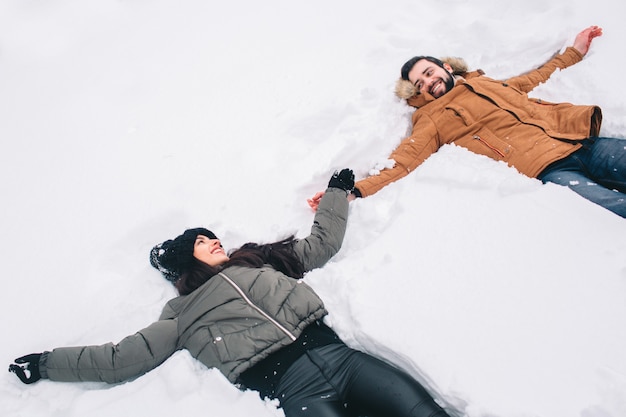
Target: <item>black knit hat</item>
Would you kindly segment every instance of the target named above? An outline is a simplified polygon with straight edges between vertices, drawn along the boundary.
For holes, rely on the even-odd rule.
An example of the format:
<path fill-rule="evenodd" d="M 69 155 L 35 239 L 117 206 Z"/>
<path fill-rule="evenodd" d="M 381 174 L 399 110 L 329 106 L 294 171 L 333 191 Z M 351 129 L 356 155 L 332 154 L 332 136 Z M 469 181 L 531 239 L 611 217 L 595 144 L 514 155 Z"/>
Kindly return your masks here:
<path fill-rule="evenodd" d="M 217 239 L 216 234 L 205 228 L 194 228 L 192 229 L 187 229 L 184 233 L 172 240 L 168 240 L 153 247 L 150 253 L 150 261 L 152 266 L 160 271 L 166 279 L 173 282 L 177 280 L 183 272 L 187 270 L 192 263 L 194 259 L 193 255 L 195 242 L 198 235 L 202 235 L 212 239 Z"/>

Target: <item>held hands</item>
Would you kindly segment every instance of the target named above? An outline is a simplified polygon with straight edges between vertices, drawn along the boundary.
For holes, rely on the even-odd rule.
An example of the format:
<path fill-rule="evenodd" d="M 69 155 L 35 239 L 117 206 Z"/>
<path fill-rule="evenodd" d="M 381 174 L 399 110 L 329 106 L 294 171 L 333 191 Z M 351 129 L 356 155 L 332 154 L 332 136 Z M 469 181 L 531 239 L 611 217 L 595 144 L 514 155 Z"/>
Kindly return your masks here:
<path fill-rule="evenodd" d="M 317 211 L 320 202 L 325 192 L 321 191 L 315 194 L 312 198 L 308 199 L 307 198 L 307 202 L 313 211 Z"/>
<path fill-rule="evenodd" d="M 576 37 L 573 45 L 572 46 L 580 52 L 583 56 L 586 55 L 593 39 L 602 35 L 602 28 L 595 26 L 590 26 L 579 33 Z"/>
<path fill-rule="evenodd" d="M 41 356 L 41 353 L 35 353 L 23 356 L 14 360 L 15 364 L 9 364 L 9 372 L 14 372 L 21 381 L 25 384 L 31 384 L 41 379 L 41 376 L 39 370 L 39 360 Z M 28 374 L 24 371 L 28 371 Z"/>
<path fill-rule="evenodd" d="M 346 168 L 339 172 L 335 172 L 331 178 L 328 185 L 329 188 L 339 188 L 344 190 L 350 192 L 354 189 L 354 174 L 352 170 Z M 313 210 L 313 211 L 317 211 L 320 202 L 325 192 L 321 191 L 316 193 L 313 197 L 306 201 Z M 350 202 L 354 198 L 353 194 L 349 194 L 348 198 Z"/>
<path fill-rule="evenodd" d="M 324 194 L 324 192 L 317 192 L 312 198 L 308 199 L 307 198 L 307 202 L 313 211 L 317 211 L 320 202 Z M 358 197 L 354 192 L 349 194 L 348 194 L 347 198 L 349 202 L 350 202 L 354 200 Z"/>
<path fill-rule="evenodd" d="M 339 173 L 335 171 L 328 184 L 328 188 L 338 188 L 348 192 L 352 191 L 354 187 L 354 181 L 355 177 L 353 172 L 351 169 L 345 168 L 339 172 Z"/>

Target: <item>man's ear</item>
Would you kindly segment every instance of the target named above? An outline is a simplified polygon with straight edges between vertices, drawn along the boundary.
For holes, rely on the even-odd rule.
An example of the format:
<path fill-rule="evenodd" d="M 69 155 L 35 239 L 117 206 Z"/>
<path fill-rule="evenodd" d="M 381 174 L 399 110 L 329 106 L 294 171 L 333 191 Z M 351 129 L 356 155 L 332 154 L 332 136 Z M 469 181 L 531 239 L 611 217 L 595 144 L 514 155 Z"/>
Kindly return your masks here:
<path fill-rule="evenodd" d="M 444 70 L 445 68 L 448 72 L 453 73 L 454 71 L 452 67 L 452 66 L 445 62 L 443 64 Z"/>

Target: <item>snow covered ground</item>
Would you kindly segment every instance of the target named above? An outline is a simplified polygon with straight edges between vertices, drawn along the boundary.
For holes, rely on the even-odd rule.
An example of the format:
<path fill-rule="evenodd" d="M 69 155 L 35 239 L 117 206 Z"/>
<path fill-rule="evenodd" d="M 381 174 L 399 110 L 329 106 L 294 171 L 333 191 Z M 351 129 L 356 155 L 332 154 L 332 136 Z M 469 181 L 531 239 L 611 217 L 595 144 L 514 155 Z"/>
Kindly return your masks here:
<path fill-rule="evenodd" d="M 402 62 L 416 54 L 464 56 L 472 69 L 481 68 L 490 76 L 502 79 L 531 69 L 571 42 L 578 31 L 594 23 L 605 29 L 583 62 L 555 75 L 531 94 L 548 100 L 600 105 L 604 112 L 603 135 L 626 136 L 626 105 L 621 77 L 625 66 L 623 6 L 612 0 L 572 0 L 509 2 L 487 0 L 432 2 L 404 0 L 297 1 L 106 0 L 0 1 L 0 259 L 5 290 L 0 293 L 1 337 L 0 356 L 6 367 L 15 357 L 56 347 L 117 341 L 152 322 L 175 290 L 147 262 L 150 247 L 191 227 L 209 226 L 230 249 L 249 241 L 270 242 L 293 232 L 305 236 L 314 217 L 305 200 L 326 185 L 333 170 L 351 166 L 361 179 L 410 131 L 410 108 L 391 93 Z M 306 277 L 328 304 L 329 322 L 349 344 L 402 366 L 419 379 L 457 417 L 624 417 L 626 409 L 626 221 L 562 188 L 524 177 L 505 165 L 447 145 L 409 176 L 369 198 L 352 202 L 349 228 L 342 251 L 324 268 Z M 7 371 L 0 379 L 0 415 L 10 416 L 210 415 L 236 417 L 284 415 L 273 402 L 262 402 L 255 392 L 240 392 L 215 371 L 208 369 L 181 351 L 156 370 L 125 384 L 39 382 L 27 387 Z"/>

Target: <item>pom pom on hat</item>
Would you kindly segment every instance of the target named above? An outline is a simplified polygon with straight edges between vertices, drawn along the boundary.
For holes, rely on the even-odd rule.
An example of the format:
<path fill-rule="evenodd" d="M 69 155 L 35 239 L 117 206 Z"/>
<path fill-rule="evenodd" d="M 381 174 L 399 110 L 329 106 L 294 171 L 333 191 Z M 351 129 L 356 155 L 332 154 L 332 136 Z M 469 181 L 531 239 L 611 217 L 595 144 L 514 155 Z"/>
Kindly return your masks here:
<path fill-rule="evenodd" d="M 192 265 L 194 258 L 193 254 L 195 242 L 198 235 L 202 235 L 212 239 L 217 239 L 216 234 L 205 228 L 195 228 L 191 229 L 187 229 L 184 233 L 172 240 L 168 240 L 153 247 L 150 253 L 150 261 L 152 266 L 160 271 L 167 280 L 174 282 Z"/>

